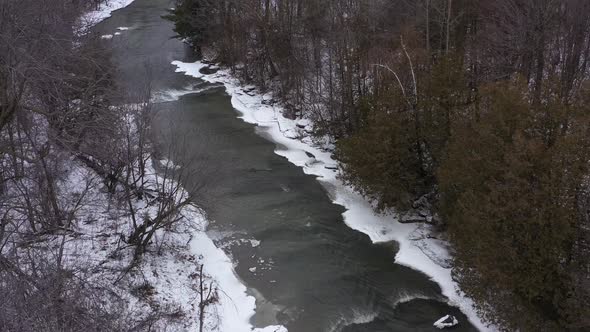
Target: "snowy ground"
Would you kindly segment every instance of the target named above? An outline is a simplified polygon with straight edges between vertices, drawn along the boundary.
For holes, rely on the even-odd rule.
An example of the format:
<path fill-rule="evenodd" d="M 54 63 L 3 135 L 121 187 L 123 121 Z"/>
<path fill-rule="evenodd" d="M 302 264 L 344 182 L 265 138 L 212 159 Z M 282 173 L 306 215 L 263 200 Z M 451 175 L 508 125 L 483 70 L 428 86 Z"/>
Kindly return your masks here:
<path fill-rule="evenodd" d="M 130 232 L 130 218 L 125 207 L 109 199 L 94 173 L 72 159 L 68 176 L 60 186 L 62 192 L 71 195 L 79 195 L 82 189 L 86 188 L 78 225 L 73 233 L 67 236 L 66 256 L 74 265 L 83 261 L 86 268 L 92 272 L 90 278 L 98 284 L 106 285 L 124 301 L 136 321 L 158 313 L 168 318 L 154 325 L 155 330 L 198 331 L 199 321 L 199 296 L 197 291 L 199 283 L 199 266 L 203 265 L 205 285 L 217 290 L 218 302 L 206 308 L 205 331 L 210 332 L 248 332 L 253 330 L 249 320 L 254 313 L 256 299 L 246 294 L 246 288 L 238 279 L 233 271 L 233 264 L 221 249 L 217 248 L 205 232 L 207 221 L 203 213 L 194 206 L 186 206 L 181 213 L 182 218 L 173 230 L 158 233 L 148 251 L 144 256 L 142 263 L 128 273 L 123 273 L 131 261 L 133 250 L 121 242 L 121 238 Z M 157 199 L 144 198 L 133 203 L 137 216 L 154 215 L 157 210 Z M 163 182 L 152 165 L 148 165 L 146 180 L 150 184 Z M 254 330 L 260 332 L 285 332 L 282 327 L 270 327 Z M 58 243 L 61 237 L 56 235 L 55 239 L 47 239 L 47 243 Z M 171 168 L 176 167 L 162 159 L 159 163 Z"/>
<path fill-rule="evenodd" d="M 291 120 L 283 117 L 280 107 L 272 106 L 268 101 L 273 100 L 272 94 L 258 94 L 253 86 L 244 86 L 226 70 L 219 70 L 216 74 L 205 75 L 199 71 L 209 65 L 200 62 L 190 63 L 174 61 L 177 71 L 208 82 L 224 84 L 233 106 L 240 114 L 240 118 L 249 123 L 255 124 L 277 143 L 276 153 L 286 158 L 295 165 L 302 167 L 305 173 L 317 176 L 319 181 L 329 190 L 335 203 L 345 206 L 347 210 L 343 215 L 347 225 L 370 236 L 373 242 L 386 242 L 394 240 L 399 243 L 399 251 L 395 258 L 395 262 L 423 272 L 440 285 L 442 292 L 448 299 L 449 304 L 459 307 L 469 318 L 470 322 L 482 331 L 492 331 L 496 328 L 486 326 L 477 315 L 473 306 L 473 302 L 462 294 L 457 285 L 452 279 L 448 262 L 449 256 L 446 243 L 429 237 L 427 229 L 420 225 L 394 222 L 396 215 L 375 215 L 372 205 L 365 199 L 337 178 L 337 163 L 327 151 L 312 141 L 308 134 L 312 129 L 308 120 Z"/>
<path fill-rule="evenodd" d="M 78 277 L 94 287 L 105 289 L 125 305 L 124 320 L 130 325 L 135 325 L 151 319 L 157 319 L 151 329 L 155 331 L 173 331 L 178 332 L 199 330 L 200 296 L 198 291 L 202 275 L 207 293 L 210 288 L 218 299 L 205 308 L 204 331 L 209 332 L 287 332 L 281 326 L 270 326 L 263 329 L 254 329 L 249 321 L 255 311 L 255 298 L 246 294 L 246 288 L 234 273 L 233 264 L 222 249 L 218 248 L 206 233 L 207 219 L 204 213 L 194 205 L 184 206 L 180 211 L 178 220 L 172 226 L 158 230 L 139 263 L 130 270 L 135 248 L 125 242 L 132 232 L 133 219 L 128 204 L 132 205 L 139 223 L 146 219 L 154 220 L 164 201 L 158 192 L 176 192 L 170 198 L 181 202 L 189 195 L 183 189 L 177 190 L 178 183 L 171 173 L 181 169 L 167 159 L 156 160 L 146 155 L 145 174 L 141 199 L 134 196 L 129 202 L 125 198 L 129 194 L 119 185 L 114 196 L 108 195 L 99 176 L 66 152 L 55 150 L 64 160 L 59 172 L 61 178 L 56 184 L 60 202 L 69 205 L 62 208 L 72 215 L 72 224 L 62 231 L 49 233 L 40 238 L 36 247 L 42 252 L 56 251 L 61 243 L 65 243 L 64 253 L 65 269 L 80 272 Z M 22 206 L 23 195 L 18 195 L 18 188 L 8 187 L 7 206 Z M 37 141 L 45 141 L 46 126 L 38 125 L 40 134 Z M 27 220 L 15 210 L 10 216 L 15 220 Z M 2 249 L 20 252 L 18 247 Z M 107 308 L 115 307 L 104 298 Z M 134 164 L 135 174 L 139 173 L 138 166 Z M 17 244 L 27 239 L 14 239 Z"/>
<path fill-rule="evenodd" d="M 117 10 L 125 7 L 131 4 L 135 0 L 110 0 L 100 5 L 96 10 L 94 10 L 89 12 L 83 15 L 79 20 L 78 27 L 79 31 L 84 31 L 88 29 L 102 21 L 107 18 L 111 16 L 111 13 Z"/>

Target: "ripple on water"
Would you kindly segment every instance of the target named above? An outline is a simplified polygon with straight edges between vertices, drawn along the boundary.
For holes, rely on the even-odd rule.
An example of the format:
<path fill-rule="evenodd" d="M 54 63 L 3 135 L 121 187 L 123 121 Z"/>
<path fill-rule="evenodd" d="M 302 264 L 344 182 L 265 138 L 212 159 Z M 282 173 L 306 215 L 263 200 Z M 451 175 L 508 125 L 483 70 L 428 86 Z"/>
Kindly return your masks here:
<path fill-rule="evenodd" d="M 339 332 L 348 326 L 359 324 L 365 324 L 369 323 L 373 321 L 378 317 L 378 313 L 375 311 L 366 310 L 358 309 L 353 309 L 350 314 L 342 315 L 338 321 L 331 326 L 327 331 L 330 332 Z"/>

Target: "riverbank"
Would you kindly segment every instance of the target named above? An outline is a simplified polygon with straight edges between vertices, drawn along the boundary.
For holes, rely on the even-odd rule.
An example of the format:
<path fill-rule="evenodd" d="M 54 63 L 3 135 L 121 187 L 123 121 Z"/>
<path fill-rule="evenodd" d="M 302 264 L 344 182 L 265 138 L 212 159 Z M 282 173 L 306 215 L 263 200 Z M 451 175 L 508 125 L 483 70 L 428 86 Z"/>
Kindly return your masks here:
<path fill-rule="evenodd" d="M 121 237 L 126 234 L 131 223 L 129 215 L 123 212 L 124 207 L 116 206 L 97 184 L 86 194 L 92 209 L 83 213 L 86 220 L 101 221 L 85 224 L 77 231 L 84 236 L 73 235 L 68 241 L 72 254 L 87 261 L 90 270 L 100 271 L 92 274 L 91 278 L 109 286 L 113 292 L 127 303 L 130 312 L 135 313 L 137 320 L 154 319 L 153 328 L 164 330 L 171 327 L 174 331 L 198 331 L 199 325 L 200 300 L 199 287 L 200 282 L 206 285 L 205 291 L 214 290 L 215 300 L 205 308 L 204 330 L 208 332 L 220 331 L 245 332 L 277 332 L 286 331 L 282 326 L 276 326 L 254 329 L 249 321 L 256 309 L 255 299 L 246 293 L 246 288 L 236 276 L 231 259 L 207 236 L 206 231 L 208 223 L 206 215 L 198 207 L 191 205 L 184 207 L 180 213 L 181 217 L 173 230 L 157 232 L 152 244 L 140 263 L 128 272 L 123 272 L 130 263 L 133 255 L 131 248 L 121 248 Z M 131 4 L 134 0 L 112 0 L 103 4 L 98 8 L 82 16 L 79 21 L 79 31 L 90 29 Z M 82 191 L 86 178 L 96 178 L 96 174 L 72 159 L 68 179 L 62 190 L 69 192 Z M 146 182 L 162 183 L 158 170 L 176 168 L 167 160 L 151 160 L 146 171 Z M 153 207 L 147 198 L 132 204 L 137 216 L 154 214 Z M 109 37 L 119 34 L 129 28 L 121 27 Z M 160 164 L 156 167 L 152 166 L 152 162 Z"/>
<path fill-rule="evenodd" d="M 231 97 L 232 105 L 240 114 L 240 118 L 246 122 L 257 125 L 263 135 L 270 138 L 277 144 L 276 153 L 286 158 L 292 163 L 302 168 L 305 173 L 317 176 L 319 182 L 323 184 L 329 192 L 334 203 L 344 206 L 347 210 L 343 215 L 345 221 L 348 226 L 368 235 L 374 243 L 396 241 L 399 245 L 399 250 L 395 258 L 395 262 L 420 271 L 440 285 L 442 292 L 448 299 L 449 304 L 460 308 L 469 318 L 470 322 L 482 331 L 490 331 L 495 329 L 486 326 L 477 315 L 470 300 L 461 294 L 451 276 L 451 270 L 447 264 L 448 258 L 447 243 L 427 237 L 428 230 L 414 224 L 405 224 L 394 222 L 396 216 L 376 216 L 370 203 L 340 181 L 337 177 L 337 163 L 325 149 L 311 139 L 307 132 L 311 131 L 310 122 L 305 120 L 291 120 L 283 117 L 281 108 L 273 105 L 273 95 L 257 93 L 253 86 L 242 86 L 238 80 L 234 78 L 228 70 L 220 70 L 215 73 L 207 75 L 200 72 L 209 65 L 202 63 L 186 63 L 174 61 L 178 72 L 213 83 L 222 83 Z"/>
<path fill-rule="evenodd" d="M 114 11 L 124 8 L 131 4 L 135 0 L 110 0 L 103 3 L 94 10 L 90 11 L 86 13 L 80 18 L 78 26 L 79 30 L 83 31 L 92 27 L 104 20 L 110 17 Z"/>

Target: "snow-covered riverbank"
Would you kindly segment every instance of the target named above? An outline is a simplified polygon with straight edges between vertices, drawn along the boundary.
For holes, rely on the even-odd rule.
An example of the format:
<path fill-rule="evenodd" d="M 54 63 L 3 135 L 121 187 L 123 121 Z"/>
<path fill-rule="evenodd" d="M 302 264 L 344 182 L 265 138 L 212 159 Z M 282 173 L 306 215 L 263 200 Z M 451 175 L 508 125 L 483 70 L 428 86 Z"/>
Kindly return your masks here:
<path fill-rule="evenodd" d="M 246 288 L 234 273 L 232 260 L 206 235 L 207 219 L 203 212 L 193 206 L 187 206 L 181 211 L 182 219 L 178 223 L 178 227 L 171 232 L 159 232 L 154 240 L 154 246 L 165 249 L 152 250 L 145 254 L 141 264 L 134 269 L 129 278 L 118 283 L 111 289 L 127 302 L 131 312 L 137 313 L 138 318 L 148 315 L 159 308 L 174 308 L 180 317 L 168 320 L 168 326 L 155 324 L 154 328 L 171 329 L 175 331 L 198 331 L 199 319 L 198 268 L 202 265 L 206 283 L 209 287 L 218 288 L 217 301 L 206 308 L 205 323 L 205 332 L 286 332 L 283 326 L 270 326 L 263 328 L 254 328 L 250 323 L 250 318 L 254 315 L 256 306 L 254 297 L 246 294 Z M 102 272 L 94 274 L 93 278 L 108 283 L 118 278 L 117 272 L 128 264 L 132 253 L 128 250 L 120 250 L 120 235 L 130 223 L 129 216 L 122 214 L 113 215 L 113 209 L 107 195 L 97 186 L 88 195 L 94 209 L 84 212 L 87 220 L 98 220 L 102 222 L 83 225 L 80 231 L 85 236 L 71 239 L 69 247 L 76 256 L 88 261 L 89 266 L 95 262 Z M 78 23 L 79 32 L 83 32 L 111 16 L 114 11 L 125 8 L 135 0 L 111 0 L 81 17 Z M 76 192 L 84 183 L 84 179 L 97 176 L 84 166 L 72 161 L 69 179 L 64 185 L 70 192 Z M 139 201 L 133 204 L 137 215 L 150 214 L 154 208 L 147 202 Z M 147 171 L 148 181 L 158 182 L 158 172 L 151 165 Z M 160 167 L 176 167 L 166 160 L 162 160 Z M 144 290 L 140 296 L 136 295 L 138 289 Z M 109 40 L 114 35 L 107 35 L 102 37 Z M 127 30 L 127 27 L 119 27 L 120 31 Z"/>
<path fill-rule="evenodd" d="M 240 114 L 240 118 L 246 122 L 254 124 L 277 144 L 276 153 L 286 158 L 295 165 L 302 167 L 305 173 L 317 176 L 319 181 L 328 189 L 334 202 L 347 208 L 344 217 L 346 224 L 352 228 L 368 235 L 374 243 L 381 242 L 395 241 L 399 243 L 399 250 L 395 258 L 397 263 L 411 267 L 424 273 L 440 285 L 442 292 L 448 299 L 449 304 L 459 307 L 469 318 L 470 322 L 482 331 L 494 331 L 494 327 L 487 327 L 476 314 L 472 301 L 464 296 L 458 289 L 457 284 L 452 280 L 451 269 L 443 264 L 437 264 L 431 257 L 436 257 L 443 261 L 449 256 L 444 242 L 423 237 L 424 229 L 416 224 L 405 224 L 394 222 L 395 216 L 387 216 L 375 215 L 373 208 L 369 202 L 337 178 L 337 162 L 332 158 L 330 153 L 317 146 L 308 135 L 310 121 L 302 120 L 291 120 L 284 117 L 279 107 L 271 106 L 272 95 L 257 93 L 254 87 L 241 85 L 228 70 L 221 70 L 207 76 L 199 71 L 209 65 L 200 62 L 188 63 L 176 61 L 171 64 L 176 66 L 178 72 L 213 83 L 222 83 L 231 97 L 232 105 Z"/>
<path fill-rule="evenodd" d="M 99 7 L 94 10 L 88 12 L 81 17 L 79 21 L 79 29 L 84 30 L 88 29 L 106 19 L 109 18 L 114 11 L 124 8 L 131 4 L 135 0 L 109 0 L 100 5 Z"/>
<path fill-rule="evenodd" d="M 199 284 L 201 280 L 199 269 L 203 266 L 203 280 L 207 288 L 216 289 L 217 300 L 205 308 L 205 332 L 283 332 L 287 330 L 279 326 L 270 326 L 264 329 L 254 329 L 249 321 L 255 310 L 255 298 L 246 294 L 246 288 L 235 275 L 232 262 L 224 252 L 216 246 L 206 233 L 207 218 L 197 207 L 190 205 L 182 208 L 179 219 L 171 230 L 158 230 L 151 244 L 139 263 L 133 269 L 126 271 L 133 258 L 133 247 L 126 246 L 122 239 L 131 232 L 131 218 L 124 202 L 114 202 L 103 189 L 100 178 L 92 171 L 73 158 L 68 163 L 67 177 L 59 184 L 61 194 L 80 198 L 77 214 L 81 222 L 64 234 L 47 235 L 43 243 L 48 249 L 58 245 L 61 241 L 66 242 L 65 255 L 68 259 L 68 266 L 84 266 L 88 283 L 106 288 L 126 305 L 130 324 L 154 319 L 153 325 L 154 330 L 199 331 Z M 136 216 L 155 216 L 158 212 L 157 198 L 146 198 L 132 201 Z M 164 181 L 150 161 L 145 170 L 145 186 L 148 191 L 161 185 Z M 167 160 L 155 161 L 162 167 L 174 168 Z M 170 186 L 177 186 L 171 180 L 167 180 Z"/>

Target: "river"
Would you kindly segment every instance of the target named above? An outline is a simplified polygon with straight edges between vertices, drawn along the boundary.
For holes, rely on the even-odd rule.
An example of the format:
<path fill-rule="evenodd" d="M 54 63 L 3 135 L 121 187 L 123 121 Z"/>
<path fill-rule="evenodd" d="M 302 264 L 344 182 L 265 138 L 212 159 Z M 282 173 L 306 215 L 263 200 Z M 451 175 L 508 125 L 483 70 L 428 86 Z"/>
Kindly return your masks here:
<path fill-rule="evenodd" d="M 163 146 L 183 151 L 183 155 L 195 157 L 196 161 L 187 165 L 190 175 L 183 184 L 188 188 L 203 186 L 197 202 L 207 213 L 211 222 L 208 233 L 233 259 L 236 273 L 257 300 L 257 312 L 252 319 L 253 325 L 261 327 L 271 324 L 283 324 L 291 332 L 339 331 L 348 332 L 373 331 L 438 331 L 431 324 L 445 314 L 454 314 L 461 323 L 452 331 L 477 331 L 459 309 L 448 305 L 438 285 L 422 273 L 395 263 L 396 243 L 373 244 L 367 235 L 349 228 L 343 221 L 344 208 L 333 203 L 327 190 L 317 180 L 275 153 L 277 146 L 253 126 L 239 119 L 223 87 L 213 85 L 175 72 L 174 60 L 193 61 L 189 48 L 173 37 L 172 24 L 160 18 L 175 2 L 168 0 L 137 0 L 129 6 L 113 13 L 112 17 L 96 27 L 104 34 L 121 33 L 110 40 L 114 46 L 114 56 L 119 66 L 121 80 L 132 87 L 149 77 L 155 92 L 167 92 L 178 97 L 157 103 L 158 119 L 156 125 L 159 132 L 170 133 L 159 138 Z"/>

